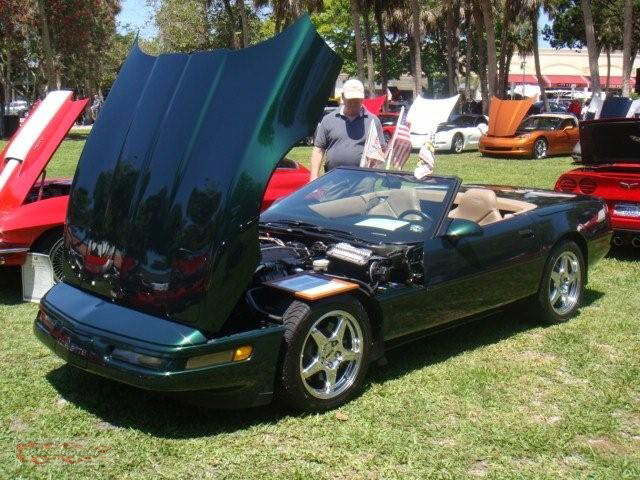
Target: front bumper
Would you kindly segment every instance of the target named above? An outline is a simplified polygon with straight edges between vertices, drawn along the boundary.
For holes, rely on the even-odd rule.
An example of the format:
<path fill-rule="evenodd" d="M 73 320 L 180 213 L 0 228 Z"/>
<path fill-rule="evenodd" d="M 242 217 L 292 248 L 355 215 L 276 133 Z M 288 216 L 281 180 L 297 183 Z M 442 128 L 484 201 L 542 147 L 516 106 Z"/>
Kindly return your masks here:
<path fill-rule="evenodd" d="M 41 301 L 41 310 L 34 323 L 34 333 L 38 339 L 66 362 L 84 370 L 120 382 L 144 389 L 162 392 L 180 392 L 193 397 L 207 398 L 211 407 L 226 408 L 242 408 L 269 403 L 272 399 L 276 369 L 282 338 L 283 326 L 275 325 L 207 340 L 198 330 L 110 303 L 62 283 L 55 286 Z M 229 351 L 245 345 L 251 345 L 254 351 L 247 360 L 223 363 L 191 369 L 186 369 L 186 362 L 189 358 Z M 114 357 L 114 349 L 162 359 L 162 364 L 156 368 L 130 363 Z"/>
<path fill-rule="evenodd" d="M 29 251 L 29 247 L 8 247 L 6 248 L 0 248 L 0 266 L 20 266 L 24 264 L 26 259 L 26 256 Z"/>
<path fill-rule="evenodd" d="M 485 136 L 480 139 L 479 148 L 480 152 L 485 155 L 496 156 L 532 156 L 532 142 L 528 139 L 522 139 L 515 137 L 489 137 Z"/>

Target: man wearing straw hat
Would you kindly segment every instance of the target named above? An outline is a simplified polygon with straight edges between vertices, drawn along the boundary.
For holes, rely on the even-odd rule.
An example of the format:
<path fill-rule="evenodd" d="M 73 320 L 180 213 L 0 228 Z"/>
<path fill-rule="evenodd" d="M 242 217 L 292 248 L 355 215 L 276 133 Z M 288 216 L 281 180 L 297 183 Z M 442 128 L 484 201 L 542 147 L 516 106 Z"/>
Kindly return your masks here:
<path fill-rule="evenodd" d="M 381 124 L 378 118 L 363 107 L 362 102 L 365 96 L 363 83 L 356 79 L 350 79 L 345 82 L 342 93 L 343 105 L 337 110 L 326 115 L 317 127 L 311 159 L 311 182 L 319 176 L 323 160 L 325 172 L 339 166 L 359 166 L 362 158 L 371 123 L 373 122 L 377 131 L 380 144 L 384 148 L 385 142 Z"/>

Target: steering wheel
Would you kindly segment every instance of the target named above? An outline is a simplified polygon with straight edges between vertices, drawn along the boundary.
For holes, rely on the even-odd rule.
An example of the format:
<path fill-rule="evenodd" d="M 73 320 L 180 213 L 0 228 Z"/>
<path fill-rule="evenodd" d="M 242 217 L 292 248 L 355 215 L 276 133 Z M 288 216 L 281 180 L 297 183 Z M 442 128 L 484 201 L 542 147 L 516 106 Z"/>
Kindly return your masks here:
<path fill-rule="evenodd" d="M 403 218 L 408 215 L 416 215 L 420 216 L 422 220 L 427 221 L 431 221 L 431 219 L 428 215 L 421 211 L 416 209 L 407 209 L 400 214 L 399 213 L 398 218 Z"/>

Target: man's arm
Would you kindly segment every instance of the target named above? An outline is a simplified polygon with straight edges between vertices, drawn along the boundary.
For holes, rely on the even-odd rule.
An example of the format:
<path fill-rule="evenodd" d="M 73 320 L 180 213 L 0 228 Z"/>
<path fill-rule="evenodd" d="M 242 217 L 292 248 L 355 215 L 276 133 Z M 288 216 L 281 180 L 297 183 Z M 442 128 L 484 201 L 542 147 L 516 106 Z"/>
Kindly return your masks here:
<path fill-rule="evenodd" d="M 327 130 L 325 126 L 324 118 L 318 125 L 314 137 L 314 148 L 313 148 L 310 161 L 311 167 L 310 181 L 315 180 L 320 175 L 320 170 L 327 145 Z"/>
<path fill-rule="evenodd" d="M 311 163 L 311 167 L 310 182 L 318 178 L 322 162 L 324 156 L 325 150 L 321 148 L 316 146 L 312 151 L 310 163 Z"/>

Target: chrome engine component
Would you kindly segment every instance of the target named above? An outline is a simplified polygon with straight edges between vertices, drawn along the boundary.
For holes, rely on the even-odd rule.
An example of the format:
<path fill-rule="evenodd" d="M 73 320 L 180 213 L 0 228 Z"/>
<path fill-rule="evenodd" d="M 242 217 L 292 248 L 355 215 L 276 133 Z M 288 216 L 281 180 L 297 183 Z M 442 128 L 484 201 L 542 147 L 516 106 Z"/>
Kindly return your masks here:
<path fill-rule="evenodd" d="M 355 247 L 347 243 L 343 242 L 335 245 L 326 252 L 327 256 L 334 258 L 363 267 L 368 264 L 373 254 L 372 250 Z"/>

